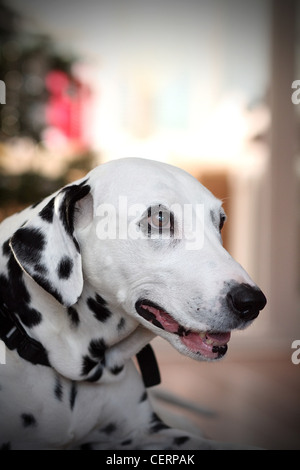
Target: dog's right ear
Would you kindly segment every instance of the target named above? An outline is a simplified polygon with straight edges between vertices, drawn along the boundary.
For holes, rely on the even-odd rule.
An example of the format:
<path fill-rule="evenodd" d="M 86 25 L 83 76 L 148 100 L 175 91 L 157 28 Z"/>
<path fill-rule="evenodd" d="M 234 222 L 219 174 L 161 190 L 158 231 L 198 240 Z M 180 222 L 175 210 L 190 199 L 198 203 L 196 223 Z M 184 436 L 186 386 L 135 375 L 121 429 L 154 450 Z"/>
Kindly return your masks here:
<path fill-rule="evenodd" d="M 10 245 L 16 260 L 21 267 L 29 276 L 67 308 L 76 303 L 82 292 L 83 284 L 82 263 L 80 249 L 75 233 L 75 223 L 83 227 L 88 223 L 92 213 L 92 197 L 90 193 L 90 186 L 85 182 L 65 187 L 54 197 L 48 203 L 39 213 L 35 215 L 22 227 L 15 232 L 10 241 Z"/>

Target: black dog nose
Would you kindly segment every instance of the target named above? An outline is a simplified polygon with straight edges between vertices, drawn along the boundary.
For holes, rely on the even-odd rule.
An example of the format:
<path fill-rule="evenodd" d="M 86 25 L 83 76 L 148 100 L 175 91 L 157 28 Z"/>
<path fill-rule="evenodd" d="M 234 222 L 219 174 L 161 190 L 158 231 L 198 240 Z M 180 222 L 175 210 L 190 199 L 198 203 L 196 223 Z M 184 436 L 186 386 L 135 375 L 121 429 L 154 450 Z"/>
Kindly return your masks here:
<path fill-rule="evenodd" d="M 227 301 L 231 309 L 236 314 L 243 320 L 246 321 L 252 320 L 258 316 L 260 310 L 264 308 L 267 302 L 266 298 L 262 291 L 247 284 L 243 283 L 238 285 L 237 285 L 230 290 L 227 295 Z"/>

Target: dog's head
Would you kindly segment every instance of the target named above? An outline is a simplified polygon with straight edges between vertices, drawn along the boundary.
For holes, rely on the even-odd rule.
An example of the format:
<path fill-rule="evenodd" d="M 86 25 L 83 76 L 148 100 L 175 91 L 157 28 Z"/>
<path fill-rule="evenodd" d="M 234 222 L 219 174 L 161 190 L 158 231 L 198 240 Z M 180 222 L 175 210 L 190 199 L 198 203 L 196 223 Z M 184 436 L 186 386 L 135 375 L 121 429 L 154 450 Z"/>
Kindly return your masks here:
<path fill-rule="evenodd" d="M 222 245 L 221 230 L 226 218 L 220 201 L 195 179 L 180 169 L 164 164 L 142 159 L 123 159 L 103 165 L 91 171 L 85 180 L 66 187 L 50 200 L 44 208 L 12 237 L 11 244 L 16 260 L 31 277 L 62 304 L 69 307 L 75 304 L 81 296 L 85 281 L 107 301 L 111 310 L 120 309 L 135 321 L 168 341 L 179 351 L 196 359 L 210 360 L 220 358 L 225 354 L 232 329 L 244 329 L 255 319 L 266 303 L 265 296 L 244 270 L 228 253 Z"/>

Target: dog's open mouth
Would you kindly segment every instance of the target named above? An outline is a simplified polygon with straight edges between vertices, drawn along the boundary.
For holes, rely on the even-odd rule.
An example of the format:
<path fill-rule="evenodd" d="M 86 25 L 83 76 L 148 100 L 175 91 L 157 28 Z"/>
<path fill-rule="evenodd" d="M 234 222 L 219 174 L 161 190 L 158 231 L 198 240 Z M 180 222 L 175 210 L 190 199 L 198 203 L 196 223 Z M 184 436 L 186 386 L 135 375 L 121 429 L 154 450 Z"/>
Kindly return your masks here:
<path fill-rule="evenodd" d="M 219 359 L 227 352 L 227 344 L 230 339 L 230 332 L 219 332 L 197 331 L 188 330 L 177 322 L 170 314 L 154 303 L 148 300 L 138 300 L 135 306 L 139 315 L 157 327 L 171 333 L 179 336 L 182 343 L 192 352 L 199 354 L 207 359 Z"/>

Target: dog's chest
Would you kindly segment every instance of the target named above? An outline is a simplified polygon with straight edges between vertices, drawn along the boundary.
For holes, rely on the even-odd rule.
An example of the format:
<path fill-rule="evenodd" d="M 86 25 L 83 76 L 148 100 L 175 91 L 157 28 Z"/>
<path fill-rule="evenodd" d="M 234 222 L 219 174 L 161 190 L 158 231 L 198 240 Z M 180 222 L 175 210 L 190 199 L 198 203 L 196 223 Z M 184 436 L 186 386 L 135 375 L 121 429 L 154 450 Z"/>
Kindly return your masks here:
<path fill-rule="evenodd" d="M 105 407 L 109 398 L 107 388 L 99 384 L 82 383 L 66 379 L 51 368 L 31 364 L 18 357 L 15 352 L 7 351 L 7 364 L 2 367 L 0 385 L 0 413 L 1 417 L 0 436 L 0 449 L 5 447 L 5 443 L 9 443 L 14 448 L 29 448 L 34 441 L 34 449 L 42 449 L 46 446 L 50 448 L 64 448 L 79 440 L 94 427 L 103 423 L 108 419 Z M 85 409 L 88 402 L 90 413 Z"/>

